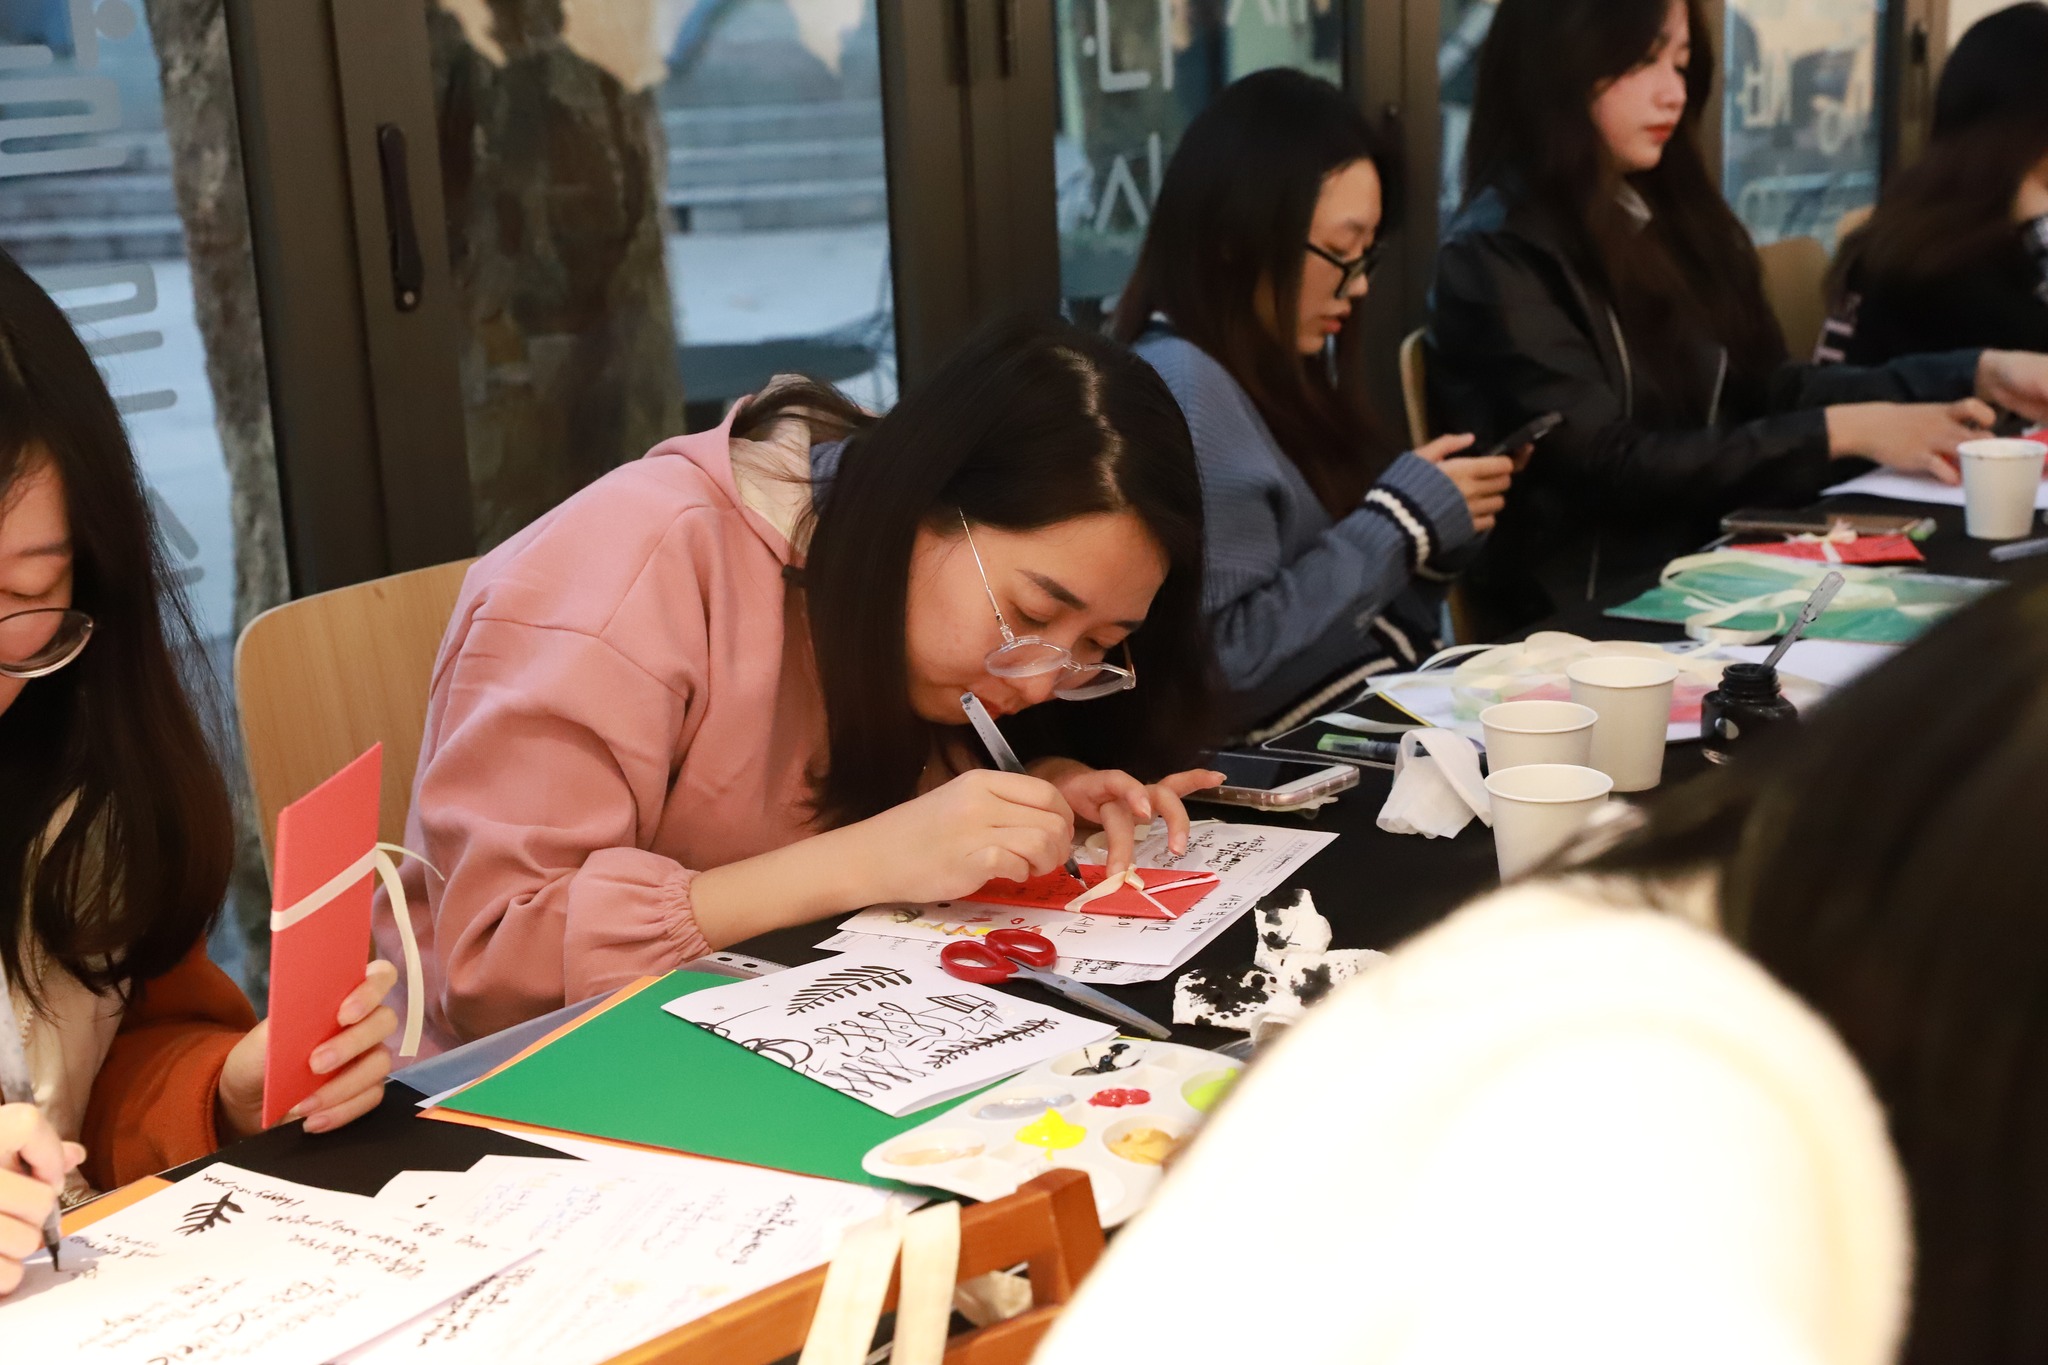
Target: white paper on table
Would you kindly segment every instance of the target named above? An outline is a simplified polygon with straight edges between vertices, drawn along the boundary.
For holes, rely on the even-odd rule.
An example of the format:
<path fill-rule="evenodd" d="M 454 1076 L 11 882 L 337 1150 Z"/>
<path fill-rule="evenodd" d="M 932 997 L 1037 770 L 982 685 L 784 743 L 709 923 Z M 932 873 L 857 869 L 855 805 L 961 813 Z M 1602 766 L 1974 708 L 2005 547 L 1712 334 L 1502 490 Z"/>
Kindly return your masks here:
<path fill-rule="evenodd" d="M 1216 873 L 1220 884 L 1177 920 L 1158 920 L 1028 909 L 958 901 L 931 906 L 878 906 L 863 911 L 838 926 L 855 933 L 942 941 L 978 936 L 1000 928 L 1027 928 L 1051 938 L 1062 958 L 1172 968 L 1284 883 L 1295 871 L 1338 836 L 1334 834 L 1262 825 L 1206 824 L 1192 828 L 1186 854 L 1169 854 L 1163 829 L 1138 844 L 1135 857 L 1140 866 Z"/>
<path fill-rule="evenodd" d="M 1801 640 L 1794 643 L 1778 667 L 1780 673 L 1804 678 L 1830 689 L 1842 687 L 1863 673 L 1895 657 L 1902 646 L 1821 640 Z M 1718 651 L 1722 657 L 1761 663 L 1776 646 L 1766 644 L 1753 646 L 1727 646 Z"/>
<path fill-rule="evenodd" d="M 379 1191 L 372 1201 L 403 1218 L 421 1220 L 429 1218 L 427 1211 L 436 1201 L 452 1192 L 467 1187 L 470 1173 L 426 1170 L 406 1170 L 395 1174 Z"/>
<path fill-rule="evenodd" d="M 342 1365 L 594 1365 L 729 1303 L 829 1260 L 846 1228 L 880 1214 L 895 1196 L 870 1187 L 696 1158 L 671 1168 L 617 1166 L 539 1158 L 488 1156 L 467 1174 L 464 1189 L 437 1202 L 436 1215 L 477 1235 L 541 1248 L 532 1258 L 343 1359 Z"/>
<path fill-rule="evenodd" d="M 962 981 L 930 967 L 848 956 L 825 959 L 751 980 L 703 990 L 669 1001 L 663 1009 L 895 1117 L 952 1099 L 1065 1052 L 1115 1035 L 1113 1025 L 1025 1002 L 993 988 Z"/>
<path fill-rule="evenodd" d="M 1965 490 L 1959 485 L 1946 485 L 1926 476 L 1903 474 L 1880 469 L 1847 481 L 1826 490 L 1826 496 L 1855 493 L 1896 501 L 1961 507 L 1966 505 Z M 2036 492 L 2035 506 L 2037 510 L 2048 509 L 2048 480 Z"/>
<path fill-rule="evenodd" d="M 440 1305 L 530 1255 L 529 1246 L 416 1223 L 363 1196 L 335 1193 L 216 1164 L 63 1240 L 61 1271 L 53 1270 L 46 1252 L 26 1262 L 24 1283 L 0 1308 L 0 1334 L 10 1360 L 139 1362 L 161 1360 L 318 1365 Z"/>
<path fill-rule="evenodd" d="M 1097 985 L 1128 986 L 1167 978 L 1235 923 L 1234 917 L 1218 916 L 1207 930 L 1183 940 L 1174 961 L 1165 965 L 1118 962 L 1095 958 L 1059 957 L 1051 970 L 1075 980 Z M 934 934 L 926 937 L 907 937 L 842 929 L 814 946 L 826 951 L 863 954 L 883 960 L 940 966 L 942 950 L 953 937 Z"/>

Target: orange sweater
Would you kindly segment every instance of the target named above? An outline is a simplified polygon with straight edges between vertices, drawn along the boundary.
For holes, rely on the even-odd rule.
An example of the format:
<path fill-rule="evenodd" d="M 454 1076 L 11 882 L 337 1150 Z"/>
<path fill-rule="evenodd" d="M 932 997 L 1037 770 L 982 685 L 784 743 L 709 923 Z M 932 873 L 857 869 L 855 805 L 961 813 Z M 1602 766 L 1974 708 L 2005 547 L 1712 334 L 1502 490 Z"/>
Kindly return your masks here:
<path fill-rule="evenodd" d="M 217 1083 L 228 1053 L 257 1020 L 244 994 L 207 956 L 203 938 L 173 970 L 138 987 L 91 1090 L 81 1136 L 87 1151 L 85 1178 L 102 1191 L 211 1153 L 220 1145 L 215 1124 Z"/>

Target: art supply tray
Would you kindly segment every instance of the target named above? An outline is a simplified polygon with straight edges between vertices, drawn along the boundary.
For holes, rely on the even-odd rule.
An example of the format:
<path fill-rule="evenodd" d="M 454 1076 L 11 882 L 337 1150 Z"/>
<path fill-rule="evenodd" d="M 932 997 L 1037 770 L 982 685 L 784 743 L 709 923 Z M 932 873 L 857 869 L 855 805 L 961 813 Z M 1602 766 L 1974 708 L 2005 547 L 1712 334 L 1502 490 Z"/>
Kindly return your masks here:
<path fill-rule="evenodd" d="M 1243 1063 L 1221 1054 L 1174 1044 L 1119 1038 L 1088 1046 L 1032 1068 L 869 1150 L 862 1166 L 871 1175 L 990 1200 L 1010 1194 L 1027 1181 L 1055 1167 L 1087 1171 L 1103 1227 L 1119 1225 L 1144 1205 L 1163 1175 L 1165 1161 L 1190 1137 L 1238 1078 Z"/>

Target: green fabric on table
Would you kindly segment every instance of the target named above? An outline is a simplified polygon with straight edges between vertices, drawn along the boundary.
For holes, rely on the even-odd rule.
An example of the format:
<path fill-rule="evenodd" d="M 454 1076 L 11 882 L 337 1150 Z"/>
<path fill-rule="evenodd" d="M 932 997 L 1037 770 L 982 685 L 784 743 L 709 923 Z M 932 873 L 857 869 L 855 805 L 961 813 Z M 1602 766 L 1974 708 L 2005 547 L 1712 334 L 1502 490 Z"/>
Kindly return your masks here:
<path fill-rule="evenodd" d="M 860 1162 L 869 1149 L 930 1119 L 960 1098 L 897 1119 L 662 1010 L 663 1005 L 685 994 L 734 983 L 730 977 L 676 971 L 533 1054 L 450 1098 L 441 1107 L 460 1112 L 891 1189 L 915 1188 L 865 1173 Z"/>
<path fill-rule="evenodd" d="M 1832 606 L 1805 632 L 1808 639 L 1896 645 L 1908 643 L 1941 618 L 2001 585 L 1995 580 L 1913 573 L 1887 576 L 1878 581 L 1896 595 L 1897 605 L 1862 609 Z M 1659 586 L 1604 613 L 1613 618 L 1683 625 L 1708 603 L 1739 600 L 1808 586 L 1792 571 L 1779 572 L 1739 562 L 1729 566 L 1689 568 L 1677 582 Z M 1755 631 L 1788 627 L 1799 615 L 1796 604 L 1779 613 L 1768 611 L 1749 612 L 1715 623 L 1718 630 Z M 1824 570 L 1830 566 L 1801 563 L 1800 570 Z"/>

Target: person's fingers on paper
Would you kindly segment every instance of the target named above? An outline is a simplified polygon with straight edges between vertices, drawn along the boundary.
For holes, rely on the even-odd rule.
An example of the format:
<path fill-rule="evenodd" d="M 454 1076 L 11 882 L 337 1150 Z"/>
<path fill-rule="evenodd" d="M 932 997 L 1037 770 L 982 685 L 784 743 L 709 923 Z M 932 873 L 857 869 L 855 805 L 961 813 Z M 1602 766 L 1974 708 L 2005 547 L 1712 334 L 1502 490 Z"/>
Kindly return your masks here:
<path fill-rule="evenodd" d="M 1161 784 L 1155 788 L 1156 803 L 1167 826 L 1169 852 L 1176 855 L 1186 853 L 1190 820 L 1185 806 L 1178 794 L 1165 784 Z"/>
<path fill-rule="evenodd" d="M 1135 830 L 1136 822 L 1131 808 L 1127 804 L 1112 802 L 1101 807 L 1101 822 L 1105 835 L 1105 874 L 1113 879 L 1134 866 Z"/>
<path fill-rule="evenodd" d="M 397 969 L 392 963 L 380 959 L 372 962 L 366 971 L 364 982 L 346 997 L 337 1014 L 337 1025 L 344 1029 L 367 1018 L 387 997 L 397 981 Z"/>
<path fill-rule="evenodd" d="M 298 1108 L 306 1114 L 304 1128 L 309 1134 L 329 1131 L 350 1122 L 375 1108 L 382 1099 L 385 1081 L 391 1070 L 391 1054 L 387 1048 L 377 1047 L 359 1058 L 338 1076 L 326 1083 Z"/>
<path fill-rule="evenodd" d="M 1958 400 L 1950 406 L 1950 416 L 1957 422 L 1970 429 L 1972 436 L 1980 435 L 1994 428 L 1998 419 L 1995 409 L 1980 398 L 1971 397 Z"/>
<path fill-rule="evenodd" d="M 390 1006 L 380 1006 L 370 1016 L 335 1035 L 314 1049 L 309 1060 L 310 1069 L 317 1075 L 328 1075 L 382 1043 L 397 1031 L 397 1016 Z"/>
<path fill-rule="evenodd" d="M 27 1103 L 0 1105 L 0 1170 L 18 1169 L 52 1189 L 61 1188 L 68 1173 L 79 1161 L 70 1158 L 70 1150 L 75 1147 L 81 1160 L 84 1148 L 64 1142 L 35 1105 Z"/>
<path fill-rule="evenodd" d="M 1447 458 L 1471 447 L 1477 439 L 1474 435 L 1468 433 L 1442 436 L 1416 449 L 1414 453 L 1420 458 L 1428 462 L 1441 465 Z"/>

